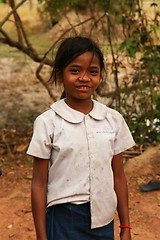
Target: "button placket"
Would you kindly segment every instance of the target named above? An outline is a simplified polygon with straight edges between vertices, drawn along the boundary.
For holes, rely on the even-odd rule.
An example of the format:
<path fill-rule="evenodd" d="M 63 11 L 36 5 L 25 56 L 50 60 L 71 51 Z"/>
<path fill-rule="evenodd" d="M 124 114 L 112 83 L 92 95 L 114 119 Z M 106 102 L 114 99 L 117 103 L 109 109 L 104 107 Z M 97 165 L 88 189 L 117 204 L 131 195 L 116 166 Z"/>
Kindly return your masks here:
<path fill-rule="evenodd" d="M 93 217 L 94 218 L 95 213 L 94 209 L 95 202 L 96 198 L 95 200 L 96 195 L 94 190 L 96 190 L 97 181 L 96 170 L 96 164 L 95 162 L 96 160 L 94 156 L 94 150 L 95 146 L 94 141 L 94 135 L 93 131 L 92 124 L 88 116 L 85 116 L 85 124 L 87 137 L 88 147 L 89 165 L 89 175 L 90 181 L 89 179 L 90 191 L 90 198 L 91 222 Z"/>

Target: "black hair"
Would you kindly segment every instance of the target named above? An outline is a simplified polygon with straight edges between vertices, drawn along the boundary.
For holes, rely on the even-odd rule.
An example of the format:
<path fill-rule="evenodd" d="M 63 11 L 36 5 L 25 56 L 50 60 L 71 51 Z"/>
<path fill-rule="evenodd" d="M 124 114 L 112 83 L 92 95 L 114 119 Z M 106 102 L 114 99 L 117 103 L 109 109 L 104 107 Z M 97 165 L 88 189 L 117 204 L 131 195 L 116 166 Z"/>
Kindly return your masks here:
<path fill-rule="evenodd" d="M 74 37 L 70 37 L 63 40 L 60 45 L 56 54 L 55 59 L 53 65 L 53 69 L 51 75 L 50 80 L 56 84 L 57 83 L 59 74 L 62 74 L 64 68 L 77 57 L 84 53 L 88 51 L 93 53 L 93 57 L 94 55 L 94 54 L 98 57 L 100 66 L 100 67 L 101 74 L 104 68 L 104 62 L 103 55 L 99 47 L 92 39 L 85 37 L 80 36 L 76 36 Z"/>

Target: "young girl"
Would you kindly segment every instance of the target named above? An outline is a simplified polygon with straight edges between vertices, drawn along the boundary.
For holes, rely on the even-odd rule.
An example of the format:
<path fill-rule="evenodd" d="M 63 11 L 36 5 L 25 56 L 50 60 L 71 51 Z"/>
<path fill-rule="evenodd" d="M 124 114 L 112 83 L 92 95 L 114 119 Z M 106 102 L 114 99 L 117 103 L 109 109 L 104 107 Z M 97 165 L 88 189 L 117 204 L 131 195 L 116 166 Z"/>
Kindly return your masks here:
<path fill-rule="evenodd" d="M 52 75 L 53 82 L 60 81 L 64 87 L 65 97 L 52 104 L 50 109 L 39 116 L 35 122 L 33 135 L 27 153 L 34 156 L 32 188 L 31 193 L 32 209 L 36 232 L 37 240 L 114 240 L 114 216 L 117 207 L 120 223 L 120 240 L 131 240 L 128 206 L 127 186 L 123 168 L 123 161 L 121 153 L 125 150 L 133 146 L 134 142 L 130 132 L 122 116 L 116 111 L 92 99 L 92 94 L 100 84 L 104 67 L 103 55 L 99 48 L 91 39 L 83 37 L 72 37 L 64 40 L 61 44 L 56 55 Z"/>

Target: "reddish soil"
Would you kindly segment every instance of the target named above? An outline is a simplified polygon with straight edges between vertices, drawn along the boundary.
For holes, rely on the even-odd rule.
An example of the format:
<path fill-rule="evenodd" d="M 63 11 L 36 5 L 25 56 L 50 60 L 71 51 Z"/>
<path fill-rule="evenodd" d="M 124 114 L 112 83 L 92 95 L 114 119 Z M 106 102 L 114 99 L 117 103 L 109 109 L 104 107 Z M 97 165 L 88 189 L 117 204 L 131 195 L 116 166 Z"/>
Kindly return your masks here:
<path fill-rule="evenodd" d="M 3 156 L 4 163 L 2 164 L 3 174 L 0 178 L 1 183 L 0 194 L 0 203 L 1 235 L 1 239 L 30 240 L 35 239 L 35 234 L 31 211 L 30 198 L 30 191 L 32 167 L 28 165 L 29 161 L 25 156 L 24 153 L 17 153 L 13 160 L 9 154 L 5 153 Z M 160 165 L 160 146 L 152 147 L 147 150 L 142 155 L 128 160 L 125 165 L 125 169 L 128 182 L 129 192 L 131 227 L 133 228 L 132 233 L 133 240 L 156 240 L 160 239 L 160 230 L 159 226 L 160 220 L 160 191 L 158 191 L 143 193 L 139 190 L 139 183 L 144 182 L 157 178 Z M 118 240 L 118 231 L 119 233 L 118 224 L 118 220 L 116 215 L 115 220 L 115 230 L 116 240 Z"/>

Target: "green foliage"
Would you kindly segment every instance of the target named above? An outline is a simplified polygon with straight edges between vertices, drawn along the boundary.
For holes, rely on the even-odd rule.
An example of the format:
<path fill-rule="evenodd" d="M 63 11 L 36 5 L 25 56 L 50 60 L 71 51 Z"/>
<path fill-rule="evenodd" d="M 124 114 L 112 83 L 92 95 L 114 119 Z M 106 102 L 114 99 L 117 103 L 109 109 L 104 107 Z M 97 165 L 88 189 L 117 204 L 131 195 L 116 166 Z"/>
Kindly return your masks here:
<path fill-rule="evenodd" d="M 155 17 L 149 22 L 147 18 L 141 13 L 141 9 L 139 9 L 140 15 L 135 19 L 133 28 L 132 29 L 132 33 L 127 31 L 128 35 L 122 43 L 119 49 L 122 51 L 126 51 L 127 56 L 129 56 L 132 63 L 133 72 L 131 76 L 131 80 L 132 86 L 136 86 L 134 91 L 131 89 L 126 91 L 125 99 L 121 100 L 121 110 L 127 120 L 132 132 L 136 142 L 143 145 L 147 143 L 155 143 L 160 142 L 160 45 L 158 44 L 159 40 L 157 32 L 159 28 L 159 22 L 157 17 L 159 13 L 155 11 Z M 134 59 L 138 53 L 140 56 L 139 60 L 137 64 L 134 63 Z M 124 23 L 130 25 L 130 21 Z M 155 4 L 151 4 L 151 6 L 158 6 Z M 129 100 L 126 98 L 130 96 Z M 138 28 L 134 27 L 138 25 Z"/>

